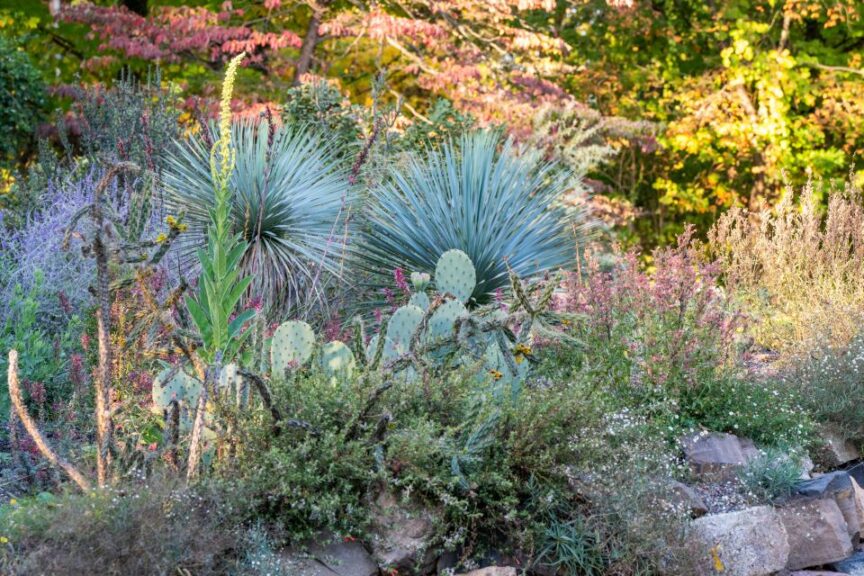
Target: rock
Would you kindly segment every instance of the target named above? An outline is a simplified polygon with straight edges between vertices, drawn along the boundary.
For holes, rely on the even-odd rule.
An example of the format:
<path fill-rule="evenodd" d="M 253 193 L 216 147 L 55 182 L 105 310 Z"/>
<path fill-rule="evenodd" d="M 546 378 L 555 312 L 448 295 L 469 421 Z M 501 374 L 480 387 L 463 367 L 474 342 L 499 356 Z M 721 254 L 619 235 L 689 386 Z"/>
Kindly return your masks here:
<path fill-rule="evenodd" d="M 864 491 L 852 475 L 846 471 L 835 471 L 798 484 L 795 490 L 801 495 L 814 498 L 830 498 L 835 500 L 842 514 L 847 525 L 847 532 L 854 542 L 859 537 L 864 526 Z"/>
<path fill-rule="evenodd" d="M 851 489 L 851 478 L 850 474 L 844 471 L 837 471 L 822 475 L 810 480 L 799 482 L 796 487 L 796 492 L 803 496 L 821 498 L 828 497 L 837 492 L 842 490 Z"/>
<path fill-rule="evenodd" d="M 832 495 L 840 510 L 847 525 L 847 531 L 853 542 L 856 542 L 861 532 L 862 524 L 862 520 L 864 520 L 864 493 L 856 481 L 850 477 L 850 485 L 848 489 L 839 490 Z"/>
<path fill-rule="evenodd" d="M 379 572 L 379 567 L 367 552 L 361 543 L 356 541 L 344 542 L 336 541 L 328 544 L 326 541 L 310 545 L 307 553 L 296 550 L 290 550 L 282 556 L 290 568 L 289 573 L 293 576 L 377 576 Z"/>
<path fill-rule="evenodd" d="M 672 480 L 669 483 L 669 499 L 673 505 L 683 510 L 687 510 L 692 517 L 699 517 L 708 513 L 708 508 L 701 496 L 691 487 L 683 483 Z"/>
<path fill-rule="evenodd" d="M 513 567 L 505 567 L 492 566 L 483 568 L 464 573 L 464 576 L 517 576 L 517 569 Z"/>
<path fill-rule="evenodd" d="M 708 433 L 702 432 L 682 438 L 682 444 L 685 455 L 694 474 L 706 479 L 720 480 L 727 479 L 735 475 L 740 468 L 759 455 L 758 451 L 752 441 L 729 434 L 721 433 Z"/>
<path fill-rule="evenodd" d="M 824 428 L 821 432 L 821 436 L 824 442 L 824 449 L 822 455 L 825 465 L 830 468 L 837 467 L 852 461 L 860 459 L 861 455 L 854 444 L 835 431 L 830 428 Z"/>
<path fill-rule="evenodd" d="M 735 512 L 704 516 L 692 522 L 693 536 L 697 551 L 700 574 L 712 574 L 721 572 L 726 576 L 765 576 L 780 571 L 786 566 L 790 553 L 790 549 L 785 528 L 779 515 L 771 506 L 759 506 Z"/>
<path fill-rule="evenodd" d="M 795 499 L 777 511 L 786 530 L 790 551 L 786 569 L 793 570 L 819 566 L 844 559 L 852 553 L 853 548 L 846 523 L 838 504 L 834 499 Z"/>
<path fill-rule="evenodd" d="M 401 504 L 391 492 L 381 492 L 372 509 L 373 514 L 372 529 L 372 551 L 374 557 L 383 568 L 408 571 L 435 563 L 435 558 L 427 555 L 428 539 L 434 532 L 433 514 L 417 506 Z"/>
<path fill-rule="evenodd" d="M 864 576 L 864 551 L 860 551 L 847 558 L 830 566 L 835 572 L 855 576 Z"/>
<path fill-rule="evenodd" d="M 864 487 L 864 463 L 857 463 L 850 467 L 845 470 L 845 472 L 855 479 L 860 486 Z"/>

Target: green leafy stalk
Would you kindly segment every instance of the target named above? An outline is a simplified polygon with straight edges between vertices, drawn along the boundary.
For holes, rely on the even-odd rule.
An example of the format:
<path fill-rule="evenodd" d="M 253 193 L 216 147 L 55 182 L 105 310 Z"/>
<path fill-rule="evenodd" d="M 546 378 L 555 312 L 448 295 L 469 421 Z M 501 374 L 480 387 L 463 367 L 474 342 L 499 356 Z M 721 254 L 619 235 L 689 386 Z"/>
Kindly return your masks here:
<path fill-rule="evenodd" d="M 248 310 L 231 319 L 239 302 L 252 280 L 248 277 L 241 277 L 240 261 L 246 249 L 246 245 L 239 234 L 233 233 L 230 216 L 232 191 L 229 182 L 234 167 L 235 153 L 231 140 L 231 115 L 230 104 L 237 68 L 245 55 L 241 54 L 231 60 L 228 66 L 222 92 L 220 115 L 220 137 L 211 150 L 211 171 L 214 187 L 214 206 L 211 212 L 211 221 L 208 227 L 206 248 L 199 250 L 198 257 L 201 267 L 197 298 L 187 297 L 185 302 L 202 339 L 201 358 L 208 363 L 212 363 L 219 353 L 222 363 L 228 363 L 235 357 L 250 331 L 243 331 L 243 325 L 253 317 L 254 311 Z"/>

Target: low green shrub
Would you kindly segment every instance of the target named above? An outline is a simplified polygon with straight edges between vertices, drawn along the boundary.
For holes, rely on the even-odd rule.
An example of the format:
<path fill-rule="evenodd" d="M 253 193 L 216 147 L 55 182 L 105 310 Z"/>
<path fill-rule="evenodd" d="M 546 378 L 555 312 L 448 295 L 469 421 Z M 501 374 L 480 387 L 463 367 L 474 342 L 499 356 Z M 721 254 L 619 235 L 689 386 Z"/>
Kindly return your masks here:
<path fill-rule="evenodd" d="M 69 576 L 92 573 L 95 568 L 101 574 L 175 574 L 179 573 L 230 574 L 241 528 L 237 521 L 244 514 L 237 506 L 245 501 L 235 488 L 214 490 L 204 487 L 189 489 L 172 480 L 154 477 L 144 482 L 129 482 L 120 487 L 108 488 L 83 494 L 52 495 L 43 493 L 35 497 L 12 501 L 0 508 L 0 534 L 4 543 L 0 549 L 0 572 L 13 576 L 34 575 Z"/>
<path fill-rule="evenodd" d="M 788 387 L 797 391 L 802 398 L 804 405 L 817 421 L 827 424 L 842 436 L 860 444 L 864 441 L 864 404 L 860 401 L 864 390 L 864 336 L 858 335 L 846 345 L 823 343 L 803 354 L 797 355 L 792 363 L 783 373 L 783 380 Z"/>
<path fill-rule="evenodd" d="M 770 502 L 791 495 L 802 474 L 802 463 L 797 454 L 789 454 L 783 451 L 775 449 L 768 449 L 762 451 L 758 457 L 750 461 L 740 472 L 738 477 L 746 494 L 754 498 L 760 503 Z"/>

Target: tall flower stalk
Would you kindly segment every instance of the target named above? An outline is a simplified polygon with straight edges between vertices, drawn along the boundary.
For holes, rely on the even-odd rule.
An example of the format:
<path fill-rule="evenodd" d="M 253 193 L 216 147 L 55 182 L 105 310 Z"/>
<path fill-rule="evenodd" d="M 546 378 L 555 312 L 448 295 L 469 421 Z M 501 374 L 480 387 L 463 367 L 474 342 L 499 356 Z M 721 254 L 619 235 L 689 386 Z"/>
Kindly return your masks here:
<path fill-rule="evenodd" d="M 254 309 L 249 309 L 233 317 L 240 299 L 249 286 L 251 278 L 241 276 L 240 261 L 247 246 L 232 229 L 230 215 L 232 194 L 230 180 L 236 157 L 231 138 L 231 112 L 230 105 L 237 69 L 245 54 L 241 54 L 230 60 L 223 85 L 220 110 L 219 137 L 211 149 L 210 166 L 214 189 L 214 201 L 207 233 L 207 247 L 198 251 L 201 271 L 198 282 L 197 298 L 187 297 L 186 304 L 203 342 L 198 354 L 209 366 L 198 402 L 190 443 L 189 457 L 187 465 L 187 480 L 191 481 L 197 476 L 201 453 L 201 439 L 209 387 L 216 381 L 222 364 L 229 362 L 234 358 L 250 332 L 242 328 L 254 315 Z"/>
<path fill-rule="evenodd" d="M 231 112 L 230 105 L 237 69 L 245 54 L 241 54 L 231 60 L 228 66 L 222 92 L 219 127 L 219 138 L 211 149 L 210 167 L 214 188 L 214 201 L 207 233 L 207 246 L 197 252 L 201 267 L 197 298 L 187 297 L 186 304 L 202 338 L 202 346 L 198 353 L 209 365 L 218 358 L 223 362 L 230 362 L 237 353 L 247 334 L 242 330 L 243 326 L 254 314 L 254 310 L 248 310 L 232 319 L 239 300 L 250 284 L 251 278 L 241 277 L 239 263 L 246 249 L 246 244 L 233 230 L 230 216 L 232 190 L 229 184 L 236 156 L 231 137 Z"/>

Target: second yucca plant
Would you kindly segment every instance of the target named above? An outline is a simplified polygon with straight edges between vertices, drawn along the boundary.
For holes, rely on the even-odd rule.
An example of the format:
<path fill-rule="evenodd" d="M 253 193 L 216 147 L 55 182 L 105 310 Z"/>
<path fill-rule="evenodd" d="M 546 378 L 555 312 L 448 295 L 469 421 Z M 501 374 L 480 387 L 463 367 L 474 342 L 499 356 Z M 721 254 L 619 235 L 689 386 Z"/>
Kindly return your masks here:
<path fill-rule="evenodd" d="M 509 285 L 508 264 L 521 278 L 572 265 L 575 260 L 575 235 L 587 234 L 588 214 L 567 214 L 556 202 L 569 186 L 569 173 L 559 165 L 545 161 L 538 151 L 519 148 L 499 132 L 486 130 L 469 133 L 436 149 L 428 149 L 411 156 L 406 169 L 394 172 L 389 180 L 371 191 L 371 200 L 367 215 L 367 233 L 355 253 L 360 268 L 371 275 L 373 287 L 383 288 L 389 285 L 393 270 L 399 268 L 432 274 L 439 257 L 448 250 L 457 249 L 466 253 L 476 267 L 477 279 L 471 302 L 481 304 L 488 302 L 491 295 Z"/>

